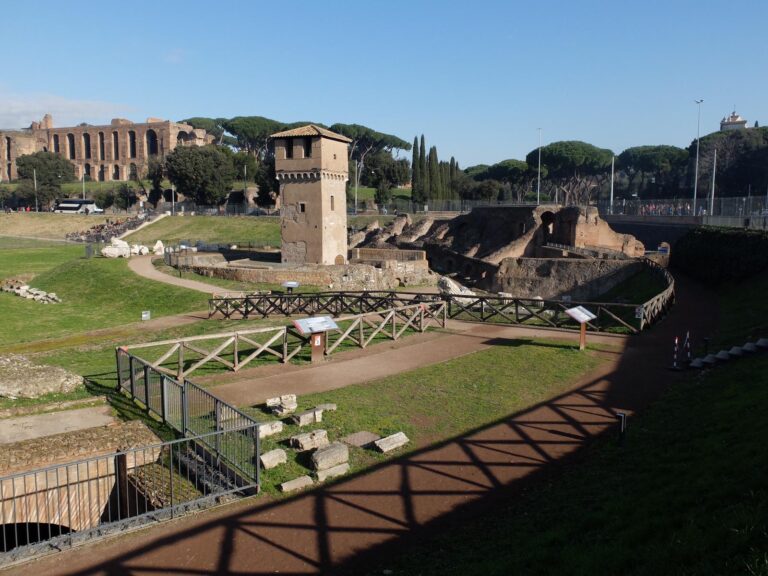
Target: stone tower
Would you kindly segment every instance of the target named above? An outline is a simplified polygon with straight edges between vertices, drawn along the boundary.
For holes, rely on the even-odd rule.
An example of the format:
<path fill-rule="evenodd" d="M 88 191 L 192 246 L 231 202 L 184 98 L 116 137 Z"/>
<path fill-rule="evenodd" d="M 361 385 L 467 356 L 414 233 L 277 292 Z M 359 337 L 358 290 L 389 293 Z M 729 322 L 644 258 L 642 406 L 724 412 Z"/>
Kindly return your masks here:
<path fill-rule="evenodd" d="M 282 262 L 289 264 L 345 264 L 347 260 L 346 182 L 348 178 L 348 138 L 314 125 L 306 126 L 273 134 L 277 178 L 279 182 L 282 208 L 281 227 L 282 249 Z"/>

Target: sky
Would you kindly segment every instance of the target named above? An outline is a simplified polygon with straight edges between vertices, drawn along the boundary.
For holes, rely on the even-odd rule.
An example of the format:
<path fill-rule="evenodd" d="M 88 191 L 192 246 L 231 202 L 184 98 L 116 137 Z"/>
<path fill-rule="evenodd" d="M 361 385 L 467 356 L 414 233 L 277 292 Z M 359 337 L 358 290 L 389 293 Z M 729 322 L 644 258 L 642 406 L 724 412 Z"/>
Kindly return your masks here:
<path fill-rule="evenodd" d="M 540 143 L 579 139 L 618 153 L 630 146 L 660 144 L 687 146 L 696 138 L 699 98 L 701 135 L 717 130 L 720 119 L 734 109 L 752 124 L 768 125 L 768 2 L 729 0 L 498 1 L 340 0 L 278 2 L 214 0 L 99 2 L 29 0 L 4 4 L 0 21 L 3 56 L 0 71 L 0 128 L 24 128 L 50 111 L 56 126 L 107 123 L 116 116 L 143 122 L 148 116 L 177 120 L 194 116 L 223 117 L 259 115 L 286 122 L 359 123 L 411 142 L 423 133 L 428 146 L 436 145 L 441 160 L 454 156 L 462 167 L 514 158 L 522 159 Z"/>

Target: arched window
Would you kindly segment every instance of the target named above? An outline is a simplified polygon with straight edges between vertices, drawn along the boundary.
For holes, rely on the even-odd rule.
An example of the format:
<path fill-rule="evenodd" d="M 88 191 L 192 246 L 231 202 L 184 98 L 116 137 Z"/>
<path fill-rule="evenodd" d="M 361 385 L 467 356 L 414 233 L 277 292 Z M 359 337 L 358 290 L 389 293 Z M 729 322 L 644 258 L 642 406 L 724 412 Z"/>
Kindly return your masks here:
<path fill-rule="evenodd" d="M 112 134 L 113 152 L 113 160 L 120 160 L 119 145 L 119 139 L 118 132 L 114 131 Z"/>
<path fill-rule="evenodd" d="M 75 144 L 75 138 L 73 133 L 67 134 L 68 156 L 71 160 L 75 159 L 76 155 Z"/>
<path fill-rule="evenodd" d="M 86 180 L 90 180 L 91 176 L 91 166 L 89 163 L 85 163 L 83 168 L 84 176 Z"/>
<path fill-rule="evenodd" d="M 98 173 L 98 180 L 101 182 L 105 181 L 105 166 L 101 164 Z"/>
<path fill-rule="evenodd" d="M 129 179 L 133 181 L 137 180 L 138 178 L 138 173 L 136 164 L 132 163 L 131 163 L 129 167 Z"/>
<path fill-rule="evenodd" d="M 177 145 L 181 146 L 185 145 L 189 137 L 188 133 L 185 131 L 179 131 L 176 138 L 177 144 Z"/>
<path fill-rule="evenodd" d="M 53 141 L 54 153 L 59 154 L 60 154 L 60 146 L 59 135 L 54 133 L 53 137 Z"/>
<path fill-rule="evenodd" d="M 103 132 L 99 132 L 98 136 L 99 152 L 99 160 L 104 160 L 105 158 L 105 137 Z"/>
<path fill-rule="evenodd" d="M 6 160 L 11 160 L 11 140 L 10 136 L 5 138 L 6 144 Z"/>
<path fill-rule="evenodd" d="M 129 158 L 136 158 L 136 131 L 129 131 L 128 135 L 129 143 Z"/>
<path fill-rule="evenodd" d="M 156 132 L 152 129 L 148 129 L 146 133 L 146 145 L 147 155 L 149 156 L 158 155 L 158 140 Z"/>
<path fill-rule="evenodd" d="M 83 133 L 82 137 L 83 151 L 83 157 L 86 159 L 91 159 L 91 139 L 89 133 Z"/>
<path fill-rule="evenodd" d="M 120 180 L 120 170 L 119 165 L 114 165 L 113 169 L 112 180 L 116 181 Z"/>

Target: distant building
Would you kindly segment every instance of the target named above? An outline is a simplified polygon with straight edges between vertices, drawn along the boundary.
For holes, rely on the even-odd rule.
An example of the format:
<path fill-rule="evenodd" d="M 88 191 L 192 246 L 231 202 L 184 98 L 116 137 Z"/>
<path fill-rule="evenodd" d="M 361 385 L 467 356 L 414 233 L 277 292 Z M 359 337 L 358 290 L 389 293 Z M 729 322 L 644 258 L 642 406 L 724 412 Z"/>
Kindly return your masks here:
<path fill-rule="evenodd" d="M 720 130 L 724 131 L 746 129 L 747 120 L 738 115 L 734 109 L 730 116 L 724 117 L 721 121 L 720 126 Z"/>
<path fill-rule="evenodd" d="M 281 251 L 283 263 L 296 265 L 307 264 L 342 265 L 347 263 L 346 183 L 348 179 L 348 145 L 352 141 L 344 136 L 314 125 L 309 125 L 271 135 L 274 142 L 276 176 L 280 184 L 281 212 Z"/>
<path fill-rule="evenodd" d="M 47 113 L 40 122 L 33 122 L 29 129 L 15 130 L 0 130 L 0 181 L 15 180 L 18 176 L 16 169 L 16 158 L 41 151 L 50 151 L 70 160 L 75 165 L 75 175 L 79 179 L 84 175 L 95 181 L 113 181 L 134 179 L 140 174 L 144 174 L 150 158 L 156 156 L 163 160 L 176 146 L 200 146 L 212 143 L 215 138 L 201 129 L 195 129 L 190 125 L 149 117 L 145 123 L 136 123 L 122 119 L 113 119 L 109 125 L 95 126 L 84 124 L 74 127 L 54 128 L 52 117 Z"/>

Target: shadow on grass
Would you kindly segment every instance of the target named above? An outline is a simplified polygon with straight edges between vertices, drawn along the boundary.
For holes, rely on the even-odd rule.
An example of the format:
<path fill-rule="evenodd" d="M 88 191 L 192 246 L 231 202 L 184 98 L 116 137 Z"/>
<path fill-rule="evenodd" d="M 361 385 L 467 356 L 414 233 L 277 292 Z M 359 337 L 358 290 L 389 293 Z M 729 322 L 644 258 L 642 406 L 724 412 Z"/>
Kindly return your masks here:
<path fill-rule="evenodd" d="M 74 573 L 83 575 L 101 573 L 124 574 L 143 572 L 166 573 L 182 571 L 192 574 L 236 573 L 263 574 L 361 574 L 371 564 L 394 556 L 403 545 L 414 538 L 424 538 L 447 528 L 460 529 L 467 517 L 479 517 L 520 492 L 578 458 L 596 438 L 616 432 L 617 412 L 633 412 L 658 395 L 676 374 L 665 369 L 669 359 L 665 345 L 679 330 L 691 329 L 703 334 L 712 327 L 713 318 L 697 313 L 711 303 L 700 294 L 686 292 L 680 282 L 681 304 L 663 324 L 634 342 L 634 349 L 620 358 L 614 370 L 581 383 L 569 391 L 455 437 L 415 451 L 305 493 L 279 501 L 256 502 L 138 536 L 121 548 L 101 549 L 101 557 Z M 513 341 L 498 345 L 522 345 Z M 193 546 L 197 555 L 188 555 Z"/>

